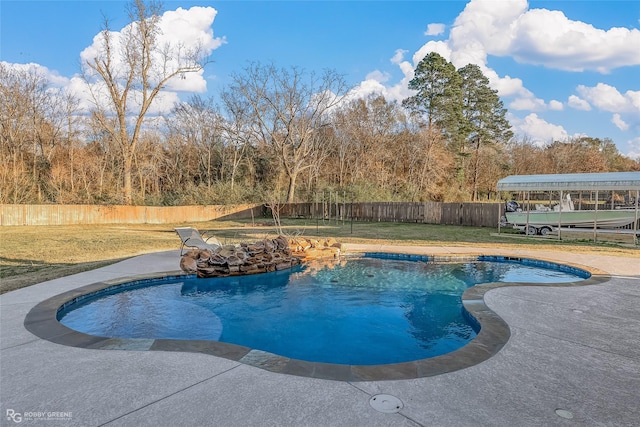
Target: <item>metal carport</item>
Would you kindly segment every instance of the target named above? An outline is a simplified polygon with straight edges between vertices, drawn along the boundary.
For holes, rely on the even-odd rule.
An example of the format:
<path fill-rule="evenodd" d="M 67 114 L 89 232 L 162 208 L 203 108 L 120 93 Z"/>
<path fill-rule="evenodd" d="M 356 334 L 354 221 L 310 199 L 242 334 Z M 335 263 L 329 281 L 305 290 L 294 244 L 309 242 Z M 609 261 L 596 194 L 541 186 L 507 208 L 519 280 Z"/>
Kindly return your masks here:
<path fill-rule="evenodd" d="M 607 172 L 605 173 L 548 174 L 534 175 L 512 175 L 499 180 L 497 184 L 497 191 L 526 192 L 528 202 L 532 191 L 560 191 L 560 200 L 562 200 L 564 191 L 594 191 L 596 199 L 596 211 L 599 191 L 635 191 L 635 218 L 633 231 L 635 244 L 637 245 L 638 225 L 638 210 L 640 191 L 640 172 Z M 594 240 L 596 239 L 597 229 L 597 224 L 594 224 Z M 558 223 L 558 238 L 561 238 L 560 223 Z"/>

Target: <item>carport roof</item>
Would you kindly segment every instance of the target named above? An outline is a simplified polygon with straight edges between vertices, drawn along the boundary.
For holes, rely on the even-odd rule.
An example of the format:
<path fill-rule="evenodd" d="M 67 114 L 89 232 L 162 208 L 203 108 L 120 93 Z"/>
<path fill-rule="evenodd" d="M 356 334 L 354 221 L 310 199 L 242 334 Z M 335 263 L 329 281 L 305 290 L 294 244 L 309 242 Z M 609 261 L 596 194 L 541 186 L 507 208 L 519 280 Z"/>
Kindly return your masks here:
<path fill-rule="evenodd" d="M 497 191 L 526 191 L 593 190 L 640 190 L 640 172 L 609 172 L 605 173 L 554 174 L 530 175 L 514 175 L 506 177 L 498 181 L 497 186 Z"/>

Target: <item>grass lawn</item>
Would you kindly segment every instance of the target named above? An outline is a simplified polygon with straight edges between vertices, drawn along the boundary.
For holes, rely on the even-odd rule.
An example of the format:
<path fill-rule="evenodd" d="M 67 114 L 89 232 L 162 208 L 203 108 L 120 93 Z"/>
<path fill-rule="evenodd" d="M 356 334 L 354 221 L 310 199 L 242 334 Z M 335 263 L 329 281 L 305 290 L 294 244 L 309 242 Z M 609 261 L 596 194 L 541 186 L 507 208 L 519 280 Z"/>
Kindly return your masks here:
<path fill-rule="evenodd" d="M 268 237 L 274 237 L 278 234 L 272 220 L 259 219 L 262 223 L 248 221 L 217 221 L 183 224 L 82 225 L 64 226 L 30 226 L 0 227 L 0 293 L 107 265 L 135 255 L 180 248 L 180 241 L 173 228 L 186 225 L 196 227 L 201 231 L 208 230 L 223 243 L 249 242 Z M 348 222 L 283 219 L 282 230 L 288 236 L 298 235 L 308 237 L 334 237 L 340 242 L 429 246 L 438 245 L 473 247 L 478 246 L 507 248 L 512 247 L 545 248 L 577 252 L 640 257 L 640 249 L 613 243 L 594 243 L 587 241 L 574 241 L 520 237 L 511 230 L 503 230 L 503 234 L 496 236 L 496 229 L 490 228 L 450 226 L 407 223 L 358 222 L 352 224 Z"/>

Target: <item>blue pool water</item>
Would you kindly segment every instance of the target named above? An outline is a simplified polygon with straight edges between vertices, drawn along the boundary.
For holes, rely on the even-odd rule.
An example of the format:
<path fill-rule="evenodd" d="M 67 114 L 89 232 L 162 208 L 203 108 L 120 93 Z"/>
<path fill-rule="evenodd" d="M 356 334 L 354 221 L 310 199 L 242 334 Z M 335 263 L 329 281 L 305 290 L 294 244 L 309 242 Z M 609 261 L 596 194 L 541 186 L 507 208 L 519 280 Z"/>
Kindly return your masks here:
<path fill-rule="evenodd" d="M 124 338 L 151 338 L 213 340 L 237 344 L 287 357 L 309 361 L 343 364 L 372 365 L 404 362 L 442 355 L 462 347 L 477 335 L 476 322 L 469 318 L 462 306 L 461 295 L 469 287 L 486 282 L 569 282 L 583 279 L 576 273 L 511 262 L 431 263 L 373 255 L 334 263 L 306 264 L 291 270 L 257 275 L 214 279 L 181 278 L 145 283 L 116 290 L 104 291 L 69 305 L 59 312 L 58 319 L 68 327 L 91 335 Z"/>

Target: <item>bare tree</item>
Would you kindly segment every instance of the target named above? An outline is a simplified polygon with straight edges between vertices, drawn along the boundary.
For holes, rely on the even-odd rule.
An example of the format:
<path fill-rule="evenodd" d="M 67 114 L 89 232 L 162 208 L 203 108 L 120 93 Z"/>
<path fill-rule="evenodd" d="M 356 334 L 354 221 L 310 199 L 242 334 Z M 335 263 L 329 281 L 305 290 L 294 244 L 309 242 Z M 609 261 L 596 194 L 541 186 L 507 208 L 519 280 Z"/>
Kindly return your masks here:
<path fill-rule="evenodd" d="M 86 118 L 86 126 L 84 130 L 84 137 L 87 143 L 80 157 L 78 164 L 83 167 L 77 171 L 81 174 L 82 192 L 86 195 L 89 202 L 104 201 L 114 202 L 110 197 L 115 191 L 120 192 L 121 179 L 119 173 L 122 169 L 119 164 L 120 157 L 110 135 L 96 118 L 96 113 Z"/>
<path fill-rule="evenodd" d="M 215 108 L 211 100 L 205 100 L 195 94 L 186 102 L 178 104 L 173 108 L 171 117 L 167 120 L 170 132 L 173 136 L 183 140 L 188 149 L 193 150 L 198 154 L 202 171 L 194 172 L 202 177 L 199 181 L 209 189 L 217 177 L 222 177 L 222 167 L 224 163 L 224 148 L 222 144 L 222 118 Z"/>
<path fill-rule="evenodd" d="M 105 19 L 104 28 L 100 35 L 100 48 L 93 57 L 84 63 L 84 75 L 92 94 L 97 112 L 96 117 L 118 145 L 121 151 L 123 184 L 123 197 L 126 204 L 132 204 L 132 167 L 145 117 L 148 113 L 153 102 L 171 79 L 184 77 L 186 73 L 193 73 L 202 70 L 206 62 L 206 56 L 202 48 L 187 49 L 182 43 L 160 45 L 159 37 L 161 33 L 160 25 L 161 4 L 153 1 L 133 0 L 129 8 L 130 23 L 118 35 L 109 29 L 109 21 Z M 108 120 L 112 116 L 116 120 Z"/>
<path fill-rule="evenodd" d="M 61 143 L 65 117 L 65 104 L 66 100 L 60 90 L 51 87 L 45 75 L 34 66 L 16 67 L 0 63 L 0 140 L 2 187 L 3 199 L 8 198 L 14 203 L 33 201 L 42 202 L 48 198 L 51 168 L 51 162 L 57 147 Z"/>
<path fill-rule="evenodd" d="M 36 79 L 31 79 L 29 73 L 16 71 L 10 67 L 0 63 L 0 154 L 1 167 L 0 172 L 1 180 L 0 203 L 17 203 L 24 202 L 29 191 L 29 177 L 25 170 L 25 156 L 32 134 L 31 123 L 29 119 L 29 106 L 30 92 L 35 88 L 44 86 L 44 82 L 35 75 L 30 75 Z"/>
<path fill-rule="evenodd" d="M 66 148 L 68 156 L 68 170 L 69 188 L 71 192 L 75 197 L 75 161 L 76 147 L 78 144 L 78 133 L 79 128 L 78 124 L 79 118 L 78 114 L 79 108 L 79 99 L 71 93 L 67 93 L 63 98 L 64 102 L 65 120 L 64 126 L 66 130 L 65 132 Z"/>
<path fill-rule="evenodd" d="M 340 102 L 346 90 L 344 79 L 333 70 L 325 70 L 319 77 L 314 73 L 307 74 L 299 68 L 279 69 L 272 65 L 263 66 L 258 64 L 252 64 L 246 68 L 244 74 L 235 74 L 231 90 L 236 92 L 248 102 L 256 118 L 263 141 L 271 147 L 278 157 L 288 179 L 287 202 L 294 202 L 296 181 L 301 172 L 311 167 L 311 161 L 317 158 L 315 154 L 323 140 L 318 131 L 322 126 L 328 125 L 327 113 Z"/>
<path fill-rule="evenodd" d="M 437 128 L 431 127 L 418 126 L 411 142 L 410 171 L 417 193 L 413 195 L 412 199 L 438 200 L 443 200 L 445 196 L 443 189 L 450 185 L 450 181 L 453 174 L 453 160 L 448 154 L 445 140 Z"/>
<path fill-rule="evenodd" d="M 225 135 L 226 146 L 230 152 L 229 160 L 231 188 L 233 190 L 235 183 L 238 170 L 240 165 L 246 157 L 248 147 L 255 143 L 260 134 L 253 108 L 246 98 L 236 91 L 224 90 L 221 95 L 222 106 L 225 112 L 226 118 L 223 125 L 223 131 Z"/>
<path fill-rule="evenodd" d="M 396 178 L 394 171 L 398 161 L 402 161 L 403 140 L 400 136 L 406 128 L 404 121 L 405 116 L 396 103 L 387 101 L 383 96 L 375 95 L 364 99 L 356 99 L 343 106 L 334 116 L 334 123 L 336 134 L 342 145 L 337 151 L 339 169 L 342 175 L 350 177 L 348 183 L 368 182 L 382 188 L 387 187 L 393 183 Z"/>

